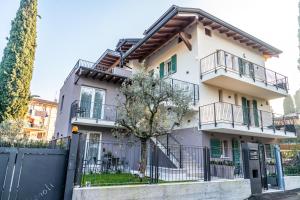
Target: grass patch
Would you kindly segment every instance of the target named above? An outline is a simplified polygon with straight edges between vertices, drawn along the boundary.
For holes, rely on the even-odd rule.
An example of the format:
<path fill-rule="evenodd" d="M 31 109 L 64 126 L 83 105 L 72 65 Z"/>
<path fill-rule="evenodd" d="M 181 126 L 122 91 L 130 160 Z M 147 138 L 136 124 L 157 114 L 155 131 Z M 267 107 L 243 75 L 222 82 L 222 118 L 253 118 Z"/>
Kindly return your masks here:
<path fill-rule="evenodd" d="M 150 183 L 150 179 L 151 178 L 147 177 L 141 179 L 136 175 L 135 175 L 128 173 L 103 173 L 99 174 L 83 174 L 82 181 L 82 186 L 88 186 L 86 185 L 95 186 L 102 186 L 119 185 L 123 185 L 142 184 L 146 184 Z"/>

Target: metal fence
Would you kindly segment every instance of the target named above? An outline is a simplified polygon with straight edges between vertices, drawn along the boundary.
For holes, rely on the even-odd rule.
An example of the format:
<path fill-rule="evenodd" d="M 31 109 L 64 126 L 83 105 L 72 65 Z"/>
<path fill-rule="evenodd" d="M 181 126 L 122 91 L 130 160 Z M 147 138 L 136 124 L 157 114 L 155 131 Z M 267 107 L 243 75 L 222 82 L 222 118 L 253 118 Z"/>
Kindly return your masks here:
<path fill-rule="evenodd" d="M 259 81 L 264 83 L 267 85 L 271 85 L 281 89 L 288 90 L 288 78 L 285 76 L 277 72 L 275 72 L 262 66 L 256 64 L 245 59 L 223 50 L 219 50 L 205 57 L 200 60 L 200 75 L 201 77 L 209 73 L 214 73 L 221 69 L 235 73 L 238 75 L 248 77 L 255 81 Z"/>
<path fill-rule="evenodd" d="M 300 150 L 298 149 L 294 149 L 292 150 L 288 150 L 282 151 L 282 161 L 284 173 L 285 176 L 299 176 L 300 174 Z"/>
<path fill-rule="evenodd" d="M 153 140 L 149 141 L 147 145 L 147 163 L 144 174 L 140 173 L 141 165 L 140 161 L 141 147 L 140 142 L 125 142 L 113 141 L 91 140 L 86 140 L 85 146 L 84 157 L 82 165 L 81 187 L 129 184 L 135 184 L 156 183 L 176 181 L 188 181 L 209 180 L 209 149 L 205 147 L 187 146 L 169 146 L 168 151 Z M 179 161 L 175 152 L 182 152 L 180 153 L 181 160 Z"/>

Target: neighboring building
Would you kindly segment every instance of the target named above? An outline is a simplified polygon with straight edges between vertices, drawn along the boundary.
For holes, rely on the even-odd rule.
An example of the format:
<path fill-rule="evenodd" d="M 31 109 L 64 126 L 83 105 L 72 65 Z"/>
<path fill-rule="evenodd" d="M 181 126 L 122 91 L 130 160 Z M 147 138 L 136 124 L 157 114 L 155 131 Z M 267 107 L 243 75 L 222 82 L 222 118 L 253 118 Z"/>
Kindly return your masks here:
<path fill-rule="evenodd" d="M 273 113 L 268 100 L 284 97 L 288 94 L 288 77 L 264 67 L 266 59 L 277 56 L 282 52 L 274 47 L 239 29 L 199 9 L 172 6 L 169 10 L 144 32 L 144 37 L 140 39 L 123 39 L 119 41 L 115 50 L 106 50 L 96 63 L 79 60 L 65 81 L 60 91 L 59 106 L 55 133 L 56 137 L 63 137 L 71 134 L 71 125 L 78 125 L 80 132 L 88 134 L 88 139 L 96 141 L 114 141 L 111 131 L 115 124 L 116 114 L 116 100 L 120 95 L 118 89 L 121 83 L 133 73 L 145 65 L 149 73 L 158 75 L 171 81 L 175 87 L 179 86 L 190 92 L 193 101 L 192 112 L 185 117 L 183 125 L 172 132 L 172 136 L 180 145 L 207 146 L 211 148 L 212 158 L 218 159 L 223 158 L 233 161 L 235 165 L 240 167 L 242 163 L 241 144 L 248 142 L 259 143 L 261 151 L 266 159 L 271 159 L 272 155 L 271 145 L 278 143 L 278 139 L 295 138 L 295 133 L 286 131 L 284 126 L 276 126 L 276 119 L 283 117 Z M 101 158 L 101 148 L 94 145 L 88 147 L 94 150 L 87 149 L 86 160 L 93 156 L 97 159 Z M 164 149 L 164 144 L 159 147 Z"/>
<path fill-rule="evenodd" d="M 25 132 L 29 138 L 29 139 L 33 140 L 37 140 L 48 141 L 52 139 L 54 134 L 56 116 L 57 114 L 57 107 L 58 103 L 54 101 L 45 100 L 43 99 L 35 98 L 30 101 L 28 112 L 26 116 L 25 123 Z"/>

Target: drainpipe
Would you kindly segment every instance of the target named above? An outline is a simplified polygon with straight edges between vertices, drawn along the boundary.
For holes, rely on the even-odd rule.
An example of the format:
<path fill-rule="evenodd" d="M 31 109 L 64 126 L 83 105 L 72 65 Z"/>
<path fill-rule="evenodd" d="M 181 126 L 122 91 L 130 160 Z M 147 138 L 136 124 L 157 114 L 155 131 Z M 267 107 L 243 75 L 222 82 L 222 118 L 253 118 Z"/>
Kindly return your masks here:
<path fill-rule="evenodd" d="M 275 145 L 274 146 L 274 152 L 276 163 L 276 170 L 277 174 L 276 172 L 278 183 L 278 188 L 281 190 L 285 190 L 285 184 L 284 180 L 283 169 L 281 159 L 280 148 L 278 144 L 277 144 Z"/>

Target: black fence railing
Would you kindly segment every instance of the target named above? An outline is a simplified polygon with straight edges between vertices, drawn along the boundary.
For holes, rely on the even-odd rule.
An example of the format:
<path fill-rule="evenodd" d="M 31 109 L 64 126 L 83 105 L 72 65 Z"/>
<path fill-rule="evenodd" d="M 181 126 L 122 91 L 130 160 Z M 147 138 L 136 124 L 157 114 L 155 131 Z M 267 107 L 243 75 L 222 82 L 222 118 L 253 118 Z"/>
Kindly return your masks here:
<path fill-rule="evenodd" d="M 300 149 L 296 148 L 297 149 L 290 150 L 286 150 L 282 152 L 281 151 L 282 157 L 282 161 L 284 173 L 285 176 L 300 176 Z"/>
<path fill-rule="evenodd" d="M 81 187 L 92 186 L 116 185 L 129 184 L 135 184 L 156 183 L 178 181 L 196 181 L 201 180 L 210 181 L 210 155 L 208 147 L 184 146 L 169 146 L 170 153 L 168 156 L 164 148 L 153 142 L 149 142 L 147 146 L 147 166 L 143 175 L 141 172 L 140 154 L 141 148 L 140 142 L 130 142 L 104 141 L 97 139 L 88 139 L 85 144 L 84 158 L 82 164 Z M 171 152 L 178 152 L 182 151 L 181 160 L 181 166 L 178 165 L 178 160 L 174 159 L 170 156 Z"/>
<path fill-rule="evenodd" d="M 183 91 L 184 94 L 190 98 L 191 102 L 193 102 L 194 106 L 199 100 L 199 85 L 197 84 L 192 83 L 168 77 L 163 80 L 168 83 L 169 83 L 172 89 L 175 89 Z"/>
<path fill-rule="evenodd" d="M 113 105 L 102 104 L 98 102 L 86 101 L 74 101 L 71 106 L 71 118 L 81 118 L 99 120 L 103 120 L 108 121 L 115 122 L 117 118 L 117 107 Z"/>
<path fill-rule="evenodd" d="M 277 72 L 275 72 L 262 66 L 256 64 L 245 59 L 223 50 L 217 50 L 217 51 L 205 57 L 200 60 L 200 78 L 202 79 L 203 76 L 210 73 L 217 73 L 218 70 L 223 69 L 237 74 L 237 75 L 251 78 L 254 81 L 259 81 L 264 83 L 267 85 L 275 86 L 278 90 L 278 88 L 282 89 L 287 90 L 289 89 L 288 84 L 288 78 L 285 76 Z"/>
<path fill-rule="evenodd" d="M 281 131 L 285 132 L 296 129 L 291 128 L 294 126 L 294 121 L 287 118 L 283 115 L 276 114 L 274 113 L 256 109 L 252 108 L 244 107 L 233 104 L 222 102 L 216 102 L 211 104 L 210 104 L 199 107 L 199 126 L 201 127 L 204 125 L 213 124 L 215 127 L 219 123 L 231 124 L 233 128 L 237 125 L 241 126 L 245 126 L 249 128 L 249 129 L 255 127 L 260 128 L 262 132 L 266 130 L 273 130 L 274 134 L 277 131 Z"/>

